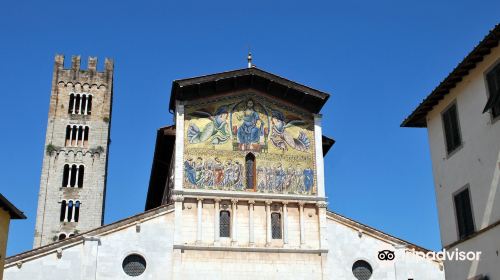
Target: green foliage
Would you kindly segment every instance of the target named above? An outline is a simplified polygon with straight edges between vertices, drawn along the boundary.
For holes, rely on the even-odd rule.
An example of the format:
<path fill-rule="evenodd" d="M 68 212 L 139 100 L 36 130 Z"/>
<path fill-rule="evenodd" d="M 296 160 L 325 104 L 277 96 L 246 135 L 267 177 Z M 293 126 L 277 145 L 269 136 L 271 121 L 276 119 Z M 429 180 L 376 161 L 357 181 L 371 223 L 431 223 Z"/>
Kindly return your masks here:
<path fill-rule="evenodd" d="M 47 145 L 46 148 L 46 154 L 50 156 L 51 155 L 55 152 L 57 151 L 57 147 L 51 143 Z"/>

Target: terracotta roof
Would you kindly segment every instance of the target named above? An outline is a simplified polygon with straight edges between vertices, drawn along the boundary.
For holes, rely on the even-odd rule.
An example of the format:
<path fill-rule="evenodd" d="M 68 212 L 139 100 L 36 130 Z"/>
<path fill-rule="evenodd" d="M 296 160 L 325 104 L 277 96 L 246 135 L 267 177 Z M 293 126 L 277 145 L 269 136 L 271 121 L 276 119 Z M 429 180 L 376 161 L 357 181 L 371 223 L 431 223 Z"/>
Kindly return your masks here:
<path fill-rule="evenodd" d="M 9 212 L 11 219 L 26 219 L 26 217 L 23 213 L 23 212 L 18 209 L 1 194 L 0 195 L 0 208 L 2 208 L 8 212 Z"/>
<path fill-rule="evenodd" d="M 298 83 L 281 77 L 257 68 L 253 67 L 196 77 L 173 81 L 169 108 L 172 112 L 175 108 L 175 100 L 189 100 L 216 95 L 233 91 L 252 88 L 264 92 L 273 96 L 285 99 L 291 103 L 299 106 L 314 113 L 318 113 L 329 98 L 329 94 Z"/>
<path fill-rule="evenodd" d="M 497 24 L 479 43 L 455 68 L 418 106 L 401 124 L 402 127 L 426 127 L 426 116 L 450 91 L 452 89 L 473 69 L 484 59 L 484 57 L 490 53 L 492 48 L 497 47 L 500 39 L 500 24 Z"/>

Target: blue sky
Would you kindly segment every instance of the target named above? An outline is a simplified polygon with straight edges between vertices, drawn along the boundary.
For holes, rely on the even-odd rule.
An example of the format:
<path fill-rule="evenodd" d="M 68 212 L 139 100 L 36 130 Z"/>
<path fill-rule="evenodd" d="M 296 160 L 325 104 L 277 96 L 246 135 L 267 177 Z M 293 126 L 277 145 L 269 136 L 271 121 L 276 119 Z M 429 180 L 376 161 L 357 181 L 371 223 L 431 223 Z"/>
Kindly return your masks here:
<path fill-rule="evenodd" d="M 416 106 L 488 32 L 499 20 L 500 1 L 432 1 L 415 1 L 188 1 L 3 1 L 0 5 L 0 78 L 2 82 L 0 120 L 0 192 L 24 211 L 29 219 L 12 222 L 8 246 L 8 256 L 31 249 L 33 238 L 54 56 L 57 52 L 65 54 L 68 62 L 72 54 L 80 54 L 85 68 L 87 55 L 98 56 L 101 68 L 105 56 L 115 59 L 115 83 L 105 223 L 109 223 L 143 211 L 152 160 L 156 129 L 172 122 L 172 115 L 167 111 L 172 80 L 246 67 L 247 48 L 252 48 L 255 64 L 262 69 L 330 93 L 331 97 L 324 109 L 324 133 L 338 141 L 325 159 L 326 183 L 330 209 L 351 218 L 422 246 L 436 250 L 441 249 L 427 136 L 425 129 L 400 128 L 399 124 Z"/>

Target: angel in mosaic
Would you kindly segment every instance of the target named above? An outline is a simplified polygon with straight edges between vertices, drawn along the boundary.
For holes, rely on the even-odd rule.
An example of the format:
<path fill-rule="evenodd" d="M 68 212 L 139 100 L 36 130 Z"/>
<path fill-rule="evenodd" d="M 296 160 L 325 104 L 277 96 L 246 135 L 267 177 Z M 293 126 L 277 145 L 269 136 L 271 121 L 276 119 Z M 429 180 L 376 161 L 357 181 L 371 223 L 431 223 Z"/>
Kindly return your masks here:
<path fill-rule="evenodd" d="M 215 115 L 203 110 L 194 111 L 191 115 L 196 117 L 203 118 L 207 118 L 211 121 L 207 124 L 201 129 L 194 123 L 190 123 L 187 132 L 187 136 L 189 144 L 196 144 L 208 141 L 212 144 L 215 145 L 226 143 L 230 137 L 230 133 L 228 130 L 228 126 L 227 122 L 228 116 L 228 106 L 221 106 L 216 110 Z"/>
<path fill-rule="evenodd" d="M 292 136 L 287 129 L 292 126 L 301 125 L 305 124 L 305 122 L 301 120 L 291 120 L 287 122 L 285 117 L 283 113 L 279 111 L 273 110 L 272 113 L 272 125 L 273 123 L 271 138 L 270 136 L 271 141 L 275 147 L 284 151 L 287 151 L 289 147 L 299 151 L 305 151 L 309 150 L 311 144 L 309 139 L 304 132 L 305 131 L 300 131 L 297 137 Z"/>

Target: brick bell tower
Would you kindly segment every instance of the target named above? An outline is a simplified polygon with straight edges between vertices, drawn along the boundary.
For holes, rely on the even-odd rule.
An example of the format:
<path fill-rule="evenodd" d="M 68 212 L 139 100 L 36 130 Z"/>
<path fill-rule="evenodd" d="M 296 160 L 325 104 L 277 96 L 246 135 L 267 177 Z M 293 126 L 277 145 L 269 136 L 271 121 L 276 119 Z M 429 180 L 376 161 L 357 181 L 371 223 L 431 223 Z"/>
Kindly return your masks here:
<path fill-rule="evenodd" d="M 111 121 L 113 86 L 113 61 L 106 58 L 103 71 L 97 71 L 97 59 L 93 57 L 88 57 L 88 69 L 80 69 L 80 56 L 73 56 L 70 69 L 64 68 L 64 56 L 56 54 L 53 75 L 42 170 L 34 241 L 34 248 L 67 238 L 79 233 L 101 226 L 103 222 L 106 186 L 110 125 Z"/>

